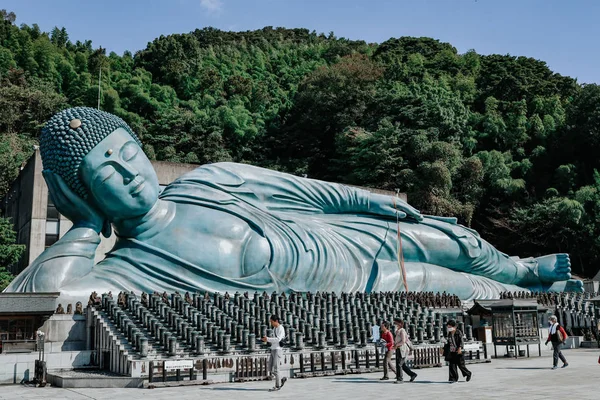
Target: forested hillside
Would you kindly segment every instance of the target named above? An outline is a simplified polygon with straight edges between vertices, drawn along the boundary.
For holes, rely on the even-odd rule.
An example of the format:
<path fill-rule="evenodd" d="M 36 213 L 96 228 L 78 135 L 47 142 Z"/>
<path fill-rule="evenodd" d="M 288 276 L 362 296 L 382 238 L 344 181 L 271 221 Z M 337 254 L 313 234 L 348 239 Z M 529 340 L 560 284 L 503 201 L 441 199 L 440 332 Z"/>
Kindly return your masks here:
<path fill-rule="evenodd" d="M 592 277 L 600 266 L 600 90 L 597 85 L 580 85 L 574 79 L 552 72 L 542 60 L 504 55 L 482 56 L 473 51 L 461 54 L 450 44 L 428 38 L 394 37 L 381 44 L 369 44 L 297 29 L 269 28 L 247 32 L 225 32 L 210 28 L 155 39 L 137 54 L 108 54 L 88 41 L 72 43 L 65 28 L 46 33 L 37 26 L 17 25 L 13 14 L 2 12 L 0 26 L 0 197 L 5 193 L 19 166 L 30 155 L 42 125 L 52 113 L 69 106 L 97 106 L 99 71 L 102 76 L 101 108 L 124 118 L 141 137 L 147 154 L 153 159 L 200 164 L 227 160 L 244 162 L 320 179 L 407 192 L 411 203 L 425 213 L 457 217 L 506 253 L 524 256 L 558 252 L 570 252 L 576 273 Z"/>

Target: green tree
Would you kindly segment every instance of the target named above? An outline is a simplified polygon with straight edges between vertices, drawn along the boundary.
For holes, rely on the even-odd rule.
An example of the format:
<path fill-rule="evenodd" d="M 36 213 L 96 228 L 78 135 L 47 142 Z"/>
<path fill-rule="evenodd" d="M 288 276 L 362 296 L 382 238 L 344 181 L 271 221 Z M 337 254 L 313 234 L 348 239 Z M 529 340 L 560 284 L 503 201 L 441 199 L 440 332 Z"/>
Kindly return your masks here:
<path fill-rule="evenodd" d="M 16 244 L 16 235 L 13 229 L 13 226 L 10 219 L 0 217 L 0 292 L 11 282 L 14 277 L 6 268 L 18 262 L 25 249 L 25 246 Z"/>
<path fill-rule="evenodd" d="M 461 55 L 453 45 L 429 38 L 399 37 L 375 45 L 303 29 L 267 28 L 243 32 L 226 32 L 213 28 L 198 29 L 192 32 L 158 37 L 137 53 L 110 54 L 86 40 L 71 43 L 65 28 L 42 32 L 38 25 L 15 25 L 15 14 L 0 10 L 0 194 L 6 191 L 35 144 L 41 127 L 53 113 L 68 106 L 97 106 L 99 71 L 103 72 L 101 108 L 121 117 L 138 133 L 150 158 L 178 162 L 203 163 L 228 160 L 253 164 L 317 178 L 407 192 L 409 201 L 426 213 L 457 216 L 462 223 L 475 227 L 488 240 L 507 253 L 528 255 L 563 251 L 571 253 L 574 271 L 592 276 L 600 263 L 600 221 L 597 174 L 600 148 L 600 88 L 555 73 L 541 60 L 503 55 L 480 55 L 471 50 Z"/>

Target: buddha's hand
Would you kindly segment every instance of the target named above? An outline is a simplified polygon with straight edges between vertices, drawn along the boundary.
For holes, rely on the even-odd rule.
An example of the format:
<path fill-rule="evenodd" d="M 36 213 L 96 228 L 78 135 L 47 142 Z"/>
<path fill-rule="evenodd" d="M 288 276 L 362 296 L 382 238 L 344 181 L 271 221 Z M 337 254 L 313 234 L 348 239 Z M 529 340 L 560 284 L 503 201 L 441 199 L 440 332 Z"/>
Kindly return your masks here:
<path fill-rule="evenodd" d="M 106 237 L 110 236 L 110 224 L 94 206 L 73 192 L 59 175 L 53 173 L 52 171 L 45 170 L 42 172 L 48 186 L 50 197 L 59 213 L 63 215 L 73 222 L 75 227 L 86 227 L 92 229 L 98 233 L 102 232 Z"/>
<path fill-rule="evenodd" d="M 398 197 L 377 194 L 371 193 L 369 200 L 369 212 L 374 214 L 401 219 L 410 218 L 421 221 L 423 218 L 419 211 Z"/>

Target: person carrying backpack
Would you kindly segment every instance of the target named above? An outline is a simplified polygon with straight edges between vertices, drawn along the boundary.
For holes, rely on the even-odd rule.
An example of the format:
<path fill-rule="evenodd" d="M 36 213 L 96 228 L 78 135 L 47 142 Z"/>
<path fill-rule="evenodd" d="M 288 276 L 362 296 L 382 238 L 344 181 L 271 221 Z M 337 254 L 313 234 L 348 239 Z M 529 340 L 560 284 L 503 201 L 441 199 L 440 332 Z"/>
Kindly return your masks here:
<path fill-rule="evenodd" d="M 553 315 L 549 317 L 550 324 L 549 335 L 546 341 L 546 345 L 551 341 L 553 348 L 553 365 L 552 370 L 557 369 L 558 359 L 560 358 L 563 363 L 562 368 L 566 368 L 569 365 L 561 350 L 561 347 L 568 337 L 563 327 L 558 324 L 556 315 Z"/>

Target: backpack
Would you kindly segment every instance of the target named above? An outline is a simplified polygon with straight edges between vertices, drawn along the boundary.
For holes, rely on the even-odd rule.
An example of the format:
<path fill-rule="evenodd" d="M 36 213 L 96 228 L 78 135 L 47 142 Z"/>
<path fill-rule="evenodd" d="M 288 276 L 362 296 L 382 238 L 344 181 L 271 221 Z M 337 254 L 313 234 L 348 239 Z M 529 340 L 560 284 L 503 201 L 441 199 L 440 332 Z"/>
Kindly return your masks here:
<path fill-rule="evenodd" d="M 557 333 L 559 340 L 563 343 L 567 340 L 569 336 L 561 325 L 559 325 L 557 329 Z"/>

